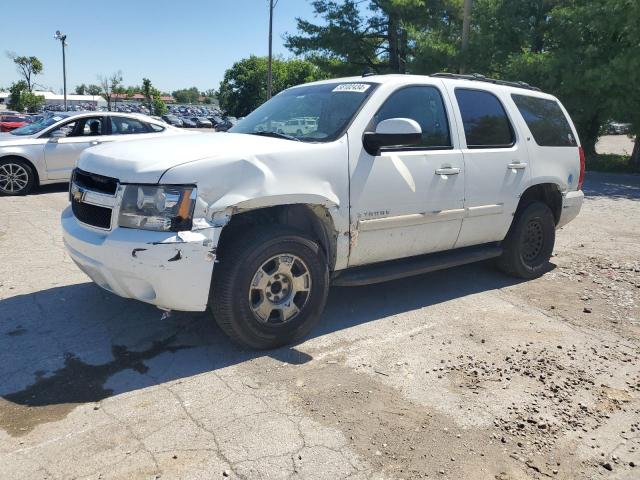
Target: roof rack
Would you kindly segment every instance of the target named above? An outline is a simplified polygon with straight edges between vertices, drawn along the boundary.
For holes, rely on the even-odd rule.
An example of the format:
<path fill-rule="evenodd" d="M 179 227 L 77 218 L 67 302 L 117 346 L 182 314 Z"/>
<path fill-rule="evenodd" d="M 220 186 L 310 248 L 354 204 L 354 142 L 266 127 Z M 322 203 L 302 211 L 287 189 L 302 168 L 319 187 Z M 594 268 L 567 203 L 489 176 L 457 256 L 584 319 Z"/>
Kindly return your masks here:
<path fill-rule="evenodd" d="M 532 86 L 525 82 L 519 81 L 508 81 L 489 78 L 477 73 L 471 74 L 457 74 L 444 72 L 440 72 L 429 75 L 432 77 L 447 78 L 465 80 L 479 81 L 501 85 L 537 91 L 541 91 L 539 88 Z"/>

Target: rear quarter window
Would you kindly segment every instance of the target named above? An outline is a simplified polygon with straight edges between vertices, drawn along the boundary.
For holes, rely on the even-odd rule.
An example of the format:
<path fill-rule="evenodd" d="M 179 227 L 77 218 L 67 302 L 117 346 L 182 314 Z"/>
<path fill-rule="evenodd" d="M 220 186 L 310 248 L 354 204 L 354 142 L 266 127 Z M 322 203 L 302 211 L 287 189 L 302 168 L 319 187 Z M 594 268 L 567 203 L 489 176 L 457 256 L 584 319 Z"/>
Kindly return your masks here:
<path fill-rule="evenodd" d="M 539 146 L 558 147 L 576 147 L 577 143 L 572 131 L 569 123 L 564 113 L 557 102 L 553 100 L 517 94 L 512 94 L 512 98 L 529 128 L 534 139 Z"/>

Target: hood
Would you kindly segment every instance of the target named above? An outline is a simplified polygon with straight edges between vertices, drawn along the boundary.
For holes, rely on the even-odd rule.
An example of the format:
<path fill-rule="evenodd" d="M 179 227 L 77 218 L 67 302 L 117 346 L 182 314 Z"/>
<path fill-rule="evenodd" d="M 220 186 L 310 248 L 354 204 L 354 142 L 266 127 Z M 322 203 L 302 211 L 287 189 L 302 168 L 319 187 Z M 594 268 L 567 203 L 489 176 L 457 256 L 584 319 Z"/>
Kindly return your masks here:
<path fill-rule="evenodd" d="M 245 134 L 223 133 L 173 135 L 149 139 L 112 143 L 90 148 L 84 151 L 77 164 L 79 168 L 85 171 L 119 179 L 122 183 L 157 183 L 165 172 L 171 168 L 188 163 L 206 159 L 223 161 L 264 154 L 308 149 L 309 144 L 289 140 Z"/>

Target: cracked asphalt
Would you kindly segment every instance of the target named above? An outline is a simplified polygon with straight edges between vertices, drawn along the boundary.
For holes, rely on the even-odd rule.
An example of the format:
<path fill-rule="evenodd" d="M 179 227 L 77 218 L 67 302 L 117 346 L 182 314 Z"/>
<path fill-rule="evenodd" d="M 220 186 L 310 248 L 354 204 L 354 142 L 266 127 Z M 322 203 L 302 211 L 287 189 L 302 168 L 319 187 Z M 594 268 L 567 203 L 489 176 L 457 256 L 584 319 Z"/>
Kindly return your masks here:
<path fill-rule="evenodd" d="M 269 352 L 244 351 L 230 344 L 207 314 L 176 313 L 166 320 L 154 307 L 113 296 L 90 283 L 64 252 L 58 218 L 67 201 L 66 186 L 46 187 L 27 198 L 0 198 L 0 479 L 410 479 L 423 478 L 516 480 L 550 478 L 577 479 L 640 479 L 640 176 L 587 175 L 585 204 L 581 216 L 558 233 L 556 252 L 546 276 L 531 282 L 520 282 L 498 273 L 488 262 L 369 287 L 332 289 L 325 317 L 308 339 L 298 345 Z"/>

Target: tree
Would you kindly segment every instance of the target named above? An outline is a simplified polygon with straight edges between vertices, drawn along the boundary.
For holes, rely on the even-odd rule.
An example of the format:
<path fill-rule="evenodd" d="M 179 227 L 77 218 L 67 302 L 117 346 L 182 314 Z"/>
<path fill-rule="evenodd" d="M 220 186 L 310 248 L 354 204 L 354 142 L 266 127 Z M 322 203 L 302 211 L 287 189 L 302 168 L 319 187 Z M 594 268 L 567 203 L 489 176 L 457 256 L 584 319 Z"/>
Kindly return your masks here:
<path fill-rule="evenodd" d="M 84 83 L 75 87 L 75 94 L 80 95 L 85 95 L 87 88 L 85 84 Z"/>
<path fill-rule="evenodd" d="M 245 116 L 265 101 L 267 96 L 267 77 L 268 61 L 267 57 L 252 56 L 236 63 L 226 71 L 218 93 L 218 97 L 221 107 L 230 114 L 236 116 Z M 327 76 L 317 66 L 308 61 L 302 60 L 291 60 L 273 59 L 273 93 L 276 94 L 285 89 L 295 85 L 325 78 Z"/>
<path fill-rule="evenodd" d="M 12 52 L 8 52 L 7 55 L 15 64 L 18 72 L 26 84 L 28 92 L 32 92 L 34 85 L 34 77 L 43 72 L 43 64 L 37 57 L 33 56 L 28 57 L 26 56 L 18 56 Z"/>
<path fill-rule="evenodd" d="M 152 91 L 153 87 L 151 81 L 147 78 L 143 78 L 143 81 L 142 92 L 145 97 L 147 103 L 147 107 L 151 112 Z"/>
<path fill-rule="evenodd" d="M 99 75 L 98 79 L 100 83 L 100 87 L 103 94 L 108 105 L 108 110 L 111 111 L 111 102 L 115 94 L 115 102 L 117 105 L 117 96 L 119 93 L 121 87 L 120 86 L 123 80 L 122 76 L 122 72 L 120 70 L 107 77 L 106 75 Z"/>
<path fill-rule="evenodd" d="M 9 108 L 20 112 L 27 111 L 31 113 L 37 112 L 39 108 L 45 101 L 44 96 L 36 95 L 29 90 L 26 81 L 20 79 L 18 82 L 14 82 L 10 88 L 10 96 L 8 102 L 8 106 Z"/>
<path fill-rule="evenodd" d="M 91 84 L 86 87 L 86 93 L 87 95 L 96 96 L 101 95 L 102 91 L 101 85 Z"/>
<path fill-rule="evenodd" d="M 24 107 L 22 103 L 21 96 L 23 91 L 28 90 L 27 84 L 24 80 L 20 80 L 15 82 L 10 86 L 9 91 L 10 95 L 7 101 L 7 105 L 9 109 L 21 112 L 23 111 Z"/>
<path fill-rule="evenodd" d="M 150 112 L 155 115 L 160 116 L 164 114 L 168 111 L 166 104 L 161 98 L 162 94 L 158 89 L 154 87 L 149 79 L 143 78 L 142 92 L 145 97 L 148 107 Z"/>
<path fill-rule="evenodd" d="M 325 70 L 337 75 L 350 74 L 359 74 L 366 70 L 381 73 L 391 72 L 404 73 L 412 55 L 409 31 L 416 22 L 424 20 L 429 12 L 426 0 L 368 0 L 368 12 L 364 12 L 360 6 L 363 2 L 356 0 L 345 0 L 341 3 L 331 0 L 313 0 L 314 15 L 321 17 L 324 23 L 320 25 L 298 18 L 297 23 L 298 35 L 285 35 L 285 44 L 295 55 L 302 55 Z"/>
<path fill-rule="evenodd" d="M 183 89 L 172 92 L 172 95 L 175 99 L 177 103 L 189 104 L 193 103 L 197 103 L 200 96 L 200 90 L 196 87 L 192 87 L 188 89 Z"/>

